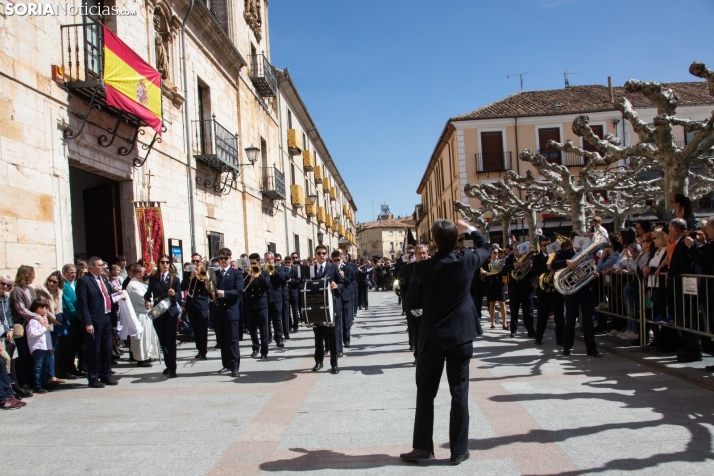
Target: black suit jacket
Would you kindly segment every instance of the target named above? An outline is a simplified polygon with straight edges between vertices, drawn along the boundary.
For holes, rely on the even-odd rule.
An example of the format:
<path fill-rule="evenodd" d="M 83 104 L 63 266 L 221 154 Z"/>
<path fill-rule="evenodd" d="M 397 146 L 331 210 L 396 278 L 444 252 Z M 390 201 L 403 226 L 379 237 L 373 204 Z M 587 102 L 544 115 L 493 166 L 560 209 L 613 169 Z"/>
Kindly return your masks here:
<path fill-rule="evenodd" d="M 411 283 L 411 278 L 416 262 L 413 262 L 401 267 L 400 269 L 398 278 L 399 282 L 399 288 L 400 296 L 404 297 L 407 295 L 410 283 Z M 408 308 L 406 304 L 406 299 L 402 299 L 402 306 L 404 311 L 410 311 L 414 309 Z"/>
<path fill-rule="evenodd" d="M 94 275 L 88 273 L 79 279 L 76 286 L 77 308 L 85 326 L 95 325 L 105 319 L 106 314 L 104 297 Z M 106 277 L 100 276 L 111 299 L 111 287 Z M 115 307 L 112 302 L 110 314 L 112 320 L 116 320 L 116 314 Z"/>
<path fill-rule="evenodd" d="M 353 269 L 350 263 L 345 263 L 341 268 L 344 274 L 343 278 L 342 276 L 343 285 L 346 291 L 341 294 L 341 300 L 346 303 L 351 301 L 351 298 L 353 286 L 352 286 L 356 279 L 356 274 Z"/>
<path fill-rule="evenodd" d="M 215 280 L 215 285 L 213 291 L 222 290 L 224 291 L 224 297 L 215 299 L 212 311 L 212 316 L 214 320 L 227 321 L 236 321 L 240 319 L 240 311 L 244 290 L 244 284 L 242 271 L 228 266 L 225 276 L 221 276 L 221 268 L 216 269 Z"/>
<path fill-rule="evenodd" d="M 422 322 L 419 338 L 419 350 L 423 350 L 427 343 L 446 349 L 471 341 L 479 334 L 476 324 L 476 310 L 470 291 L 474 273 L 490 258 L 491 246 L 477 229 L 470 234 L 475 246 L 475 251 L 464 250 L 463 254 L 458 254 L 454 251 L 440 251 L 431 258 L 417 263 L 412 274 L 407 294 L 405 306 L 410 309 L 423 309 Z"/>
<path fill-rule="evenodd" d="M 700 274 L 707 275 L 714 275 L 714 242 L 710 242 L 700 246 L 696 243 L 688 249 L 688 256 L 699 268 Z"/>
<path fill-rule="evenodd" d="M 185 305 L 187 311 L 204 312 L 209 311 L 209 299 L 210 295 L 206 287 L 206 282 L 195 278 L 191 279 L 191 273 L 184 271 L 181 283 L 181 290 L 191 292 L 193 297 L 187 295 Z"/>
<path fill-rule="evenodd" d="M 288 275 L 283 267 L 275 267 L 273 274 L 268 276 L 268 302 L 272 303 L 281 302 L 283 301 L 283 290 L 285 283 L 289 276 Z"/>
<path fill-rule="evenodd" d="M 152 302 L 152 296 L 153 298 L 152 306 L 165 298 L 169 297 L 171 301 L 171 306 L 168 312 L 171 317 L 177 317 L 181 314 L 180 307 L 183 303 L 181 284 L 178 276 L 174 276 L 172 281 L 169 274 L 169 279 L 171 283 L 165 282 L 161 283 L 160 278 L 157 278 L 152 275 L 149 279 L 147 291 L 144 296 L 144 300 Z M 175 290 L 175 294 L 173 297 L 168 296 L 169 287 Z M 177 303 L 179 307 L 176 306 Z"/>
<path fill-rule="evenodd" d="M 531 271 L 532 275 L 537 278 L 542 274 L 548 272 L 547 263 L 549 256 L 547 253 L 539 252 L 531 258 L 533 265 Z"/>
<path fill-rule="evenodd" d="M 686 237 L 680 237 L 680 238 L 676 245 L 670 261 L 667 273 L 667 278 L 672 278 L 677 277 L 683 274 L 691 274 L 693 271 L 693 262 L 688 253 L 688 249 L 684 242 Z"/>
<path fill-rule="evenodd" d="M 260 310 L 267 309 L 268 305 L 269 280 L 270 276 L 267 271 L 263 270 L 260 275 L 252 280 L 250 276 L 244 281 L 245 289 L 244 298 L 245 296 L 245 306 L 255 310 Z"/>
<path fill-rule="evenodd" d="M 298 276 L 298 267 L 296 266 L 290 268 L 290 272 L 289 276 L 290 280 L 287 287 L 288 287 L 289 299 L 292 301 L 297 301 L 302 284 L 302 277 Z"/>

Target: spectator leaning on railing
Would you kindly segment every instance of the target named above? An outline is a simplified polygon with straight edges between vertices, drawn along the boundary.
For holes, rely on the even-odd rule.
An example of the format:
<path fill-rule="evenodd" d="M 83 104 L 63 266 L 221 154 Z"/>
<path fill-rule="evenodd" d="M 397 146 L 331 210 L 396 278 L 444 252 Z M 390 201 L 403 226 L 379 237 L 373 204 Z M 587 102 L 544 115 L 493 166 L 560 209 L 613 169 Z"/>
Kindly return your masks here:
<path fill-rule="evenodd" d="M 709 276 L 714 276 L 714 240 L 714 220 L 709 220 L 704 231 L 696 231 L 696 240 L 691 237 L 686 237 L 684 243 L 688 248 L 687 252 L 688 256 L 695 264 L 695 271 L 702 275 Z M 711 330 L 714 329 L 714 278 L 704 278 L 700 280 L 699 289 L 699 308 L 704 318 L 708 322 L 699 322 L 702 328 Z M 714 370 L 714 366 L 708 366 L 706 370 Z"/>

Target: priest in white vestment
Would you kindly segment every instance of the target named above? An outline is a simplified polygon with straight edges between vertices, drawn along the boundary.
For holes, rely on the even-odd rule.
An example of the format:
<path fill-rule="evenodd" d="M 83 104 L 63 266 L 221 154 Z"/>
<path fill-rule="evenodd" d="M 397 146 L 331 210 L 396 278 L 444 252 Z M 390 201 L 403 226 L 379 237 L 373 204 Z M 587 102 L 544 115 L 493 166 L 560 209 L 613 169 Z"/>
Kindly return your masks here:
<path fill-rule="evenodd" d="M 157 338 L 153 324 L 146 311 L 144 296 L 147 290 L 147 285 L 143 283 L 142 279 L 144 275 L 144 268 L 136 265 L 132 270 L 131 276 L 132 278 L 126 289 L 137 318 L 144 330 L 139 337 L 130 336 L 130 346 L 133 359 L 137 361 L 139 367 L 151 367 L 151 358 L 158 358 L 159 347 Z"/>

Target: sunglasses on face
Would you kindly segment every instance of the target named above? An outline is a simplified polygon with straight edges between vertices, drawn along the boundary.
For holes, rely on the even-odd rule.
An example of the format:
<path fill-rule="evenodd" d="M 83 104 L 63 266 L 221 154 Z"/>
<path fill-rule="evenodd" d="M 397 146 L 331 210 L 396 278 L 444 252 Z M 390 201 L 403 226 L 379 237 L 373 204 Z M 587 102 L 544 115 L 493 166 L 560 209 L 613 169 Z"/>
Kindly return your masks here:
<path fill-rule="evenodd" d="M 229 257 L 224 256 L 220 256 L 217 258 L 221 261 L 227 261 L 231 258 Z"/>
<path fill-rule="evenodd" d="M 316 252 L 316 255 L 327 255 L 327 252 Z"/>
<path fill-rule="evenodd" d="M 192 263 L 201 263 L 201 260 L 191 260 Z"/>
<path fill-rule="evenodd" d="M 48 283 L 51 284 L 58 284 L 58 281 L 56 280 L 48 280 Z"/>
<path fill-rule="evenodd" d="M 170 264 L 170 261 L 166 260 L 162 260 L 158 262 L 161 264 L 168 264 L 166 265 Z"/>
<path fill-rule="evenodd" d="M 13 285 L 10 283 L 0 282 L 1 287 L 2 286 L 10 287 Z"/>

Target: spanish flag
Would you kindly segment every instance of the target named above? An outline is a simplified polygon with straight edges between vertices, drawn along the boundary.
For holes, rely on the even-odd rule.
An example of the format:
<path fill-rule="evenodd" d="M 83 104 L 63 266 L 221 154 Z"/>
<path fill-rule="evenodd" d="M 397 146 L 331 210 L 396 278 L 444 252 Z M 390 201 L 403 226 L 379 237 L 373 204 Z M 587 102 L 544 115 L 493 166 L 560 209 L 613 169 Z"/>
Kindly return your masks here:
<path fill-rule="evenodd" d="M 147 63 L 104 25 L 103 29 L 104 39 L 104 80 L 108 105 L 118 108 L 139 117 L 151 127 L 161 136 L 162 130 L 162 107 L 161 74 Z"/>

